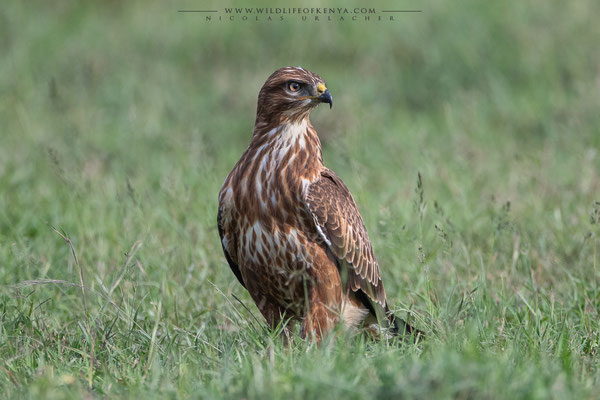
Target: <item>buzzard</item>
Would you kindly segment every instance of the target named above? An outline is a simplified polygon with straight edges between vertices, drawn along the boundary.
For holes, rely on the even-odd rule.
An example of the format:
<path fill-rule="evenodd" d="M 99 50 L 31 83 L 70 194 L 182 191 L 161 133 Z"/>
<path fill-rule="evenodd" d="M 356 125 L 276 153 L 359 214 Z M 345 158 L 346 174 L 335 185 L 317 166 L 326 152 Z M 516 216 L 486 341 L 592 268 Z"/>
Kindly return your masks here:
<path fill-rule="evenodd" d="M 285 67 L 277 70 L 267 79 L 259 93 L 254 131 L 249 145 L 226 179 L 220 192 L 217 221 L 224 254 L 235 276 L 247 290 L 268 323 L 275 328 L 285 318 L 301 322 L 301 336 L 318 341 L 340 321 L 353 330 L 362 326 L 375 333 L 418 335 L 422 333 L 390 313 L 378 263 L 357 206 L 349 190 L 340 178 L 323 164 L 320 140 L 309 119 L 310 112 L 320 103 L 333 103 L 331 94 L 320 76 L 300 67 Z"/>

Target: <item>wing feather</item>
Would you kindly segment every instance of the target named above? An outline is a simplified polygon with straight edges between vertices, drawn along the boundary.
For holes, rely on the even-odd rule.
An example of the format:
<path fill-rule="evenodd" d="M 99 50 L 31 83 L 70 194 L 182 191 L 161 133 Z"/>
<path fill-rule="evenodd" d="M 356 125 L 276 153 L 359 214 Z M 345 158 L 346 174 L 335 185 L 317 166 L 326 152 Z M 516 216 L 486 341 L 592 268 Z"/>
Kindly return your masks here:
<path fill-rule="evenodd" d="M 237 264 L 233 260 L 232 255 L 234 255 L 232 250 L 235 249 L 235 246 L 231 246 L 231 239 L 226 231 L 232 228 L 226 224 L 224 220 L 224 210 L 219 206 L 217 217 L 217 221 L 219 234 L 221 241 L 222 246 L 225 257 L 232 271 L 239 281 L 244 288 L 246 288 L 241 272 Z"/>
<path fill-rule="evenodd" d="M 348 274 L 348 285 L 354 291 L 362 290 L 366 294 L 374 301 L 385 307 L 386 300 L 380 272 L 365 226 L 352 195 L 341 179 L 332 171 L 324 168 L 319 179 L 308 187 L 305 197 L 305 204 L 326 244 L 339 261 L 344 261 L 339 265 L 348 265 L 351 273 Z"/>

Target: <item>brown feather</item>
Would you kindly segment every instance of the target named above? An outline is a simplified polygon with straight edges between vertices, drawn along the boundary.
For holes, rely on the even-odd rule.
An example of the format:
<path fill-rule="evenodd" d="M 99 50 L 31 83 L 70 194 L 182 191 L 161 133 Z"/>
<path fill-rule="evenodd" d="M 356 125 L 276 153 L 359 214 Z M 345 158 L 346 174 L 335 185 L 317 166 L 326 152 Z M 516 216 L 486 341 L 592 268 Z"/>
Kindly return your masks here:
<path fill-rule="evenodd" d="M 314 219 L 315 223 L 323 233 L 323 239 L 332 243 L 328 246 L 337 257 L 346 261 L 349 265 L 353 273 L 350 278 L 351 286 L 353 291 L 360 289 L 370 296 L 372 300 L 385 307 L 386 298 L 377 261 L 374 254 L 364 223 L 351 193 L 341 179 L 331 170 L 324 168 L 321 172 L 321 178 L 309 186 L 306 198 L 307 207 Z"/>

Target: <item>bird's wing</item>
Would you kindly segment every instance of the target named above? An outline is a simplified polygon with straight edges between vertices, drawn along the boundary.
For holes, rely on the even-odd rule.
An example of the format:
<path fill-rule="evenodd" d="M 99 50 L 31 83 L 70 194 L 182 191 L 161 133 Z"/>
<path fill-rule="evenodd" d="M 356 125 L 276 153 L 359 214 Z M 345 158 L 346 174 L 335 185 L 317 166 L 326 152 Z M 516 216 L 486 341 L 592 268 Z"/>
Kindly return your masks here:
<path fill-rule="evenodd" d="M 244 288 L 247 288 L 244 282 L 239 268 L 232 258 L 232 251 L 235 247 L 231 241 L 230 235 L 226 235 L 226 230 L 231 228 L 230 224 L 226 225 L 224 216 L 224 212 L 223 207 L 219 206 L 217 217 L 218 229 L 221 242 L 224 254 L 227 261 L 232 271 L 235 275 Z"/>
<path fill-rule="evenodd" d="M 305 196 L 305 204 L 312 216 L 319 234 L 342 265 L 349 265 L 348 280 L 351 289 L 355 292 L 361 290 L 375 302 L 385 307 L 386 298 L 378 264 L 373 251 L 364 223 L 353 198 L 349 190 L 340 178 L 331 170 L 325 169 L 318 180 L 309 186 Z"/>

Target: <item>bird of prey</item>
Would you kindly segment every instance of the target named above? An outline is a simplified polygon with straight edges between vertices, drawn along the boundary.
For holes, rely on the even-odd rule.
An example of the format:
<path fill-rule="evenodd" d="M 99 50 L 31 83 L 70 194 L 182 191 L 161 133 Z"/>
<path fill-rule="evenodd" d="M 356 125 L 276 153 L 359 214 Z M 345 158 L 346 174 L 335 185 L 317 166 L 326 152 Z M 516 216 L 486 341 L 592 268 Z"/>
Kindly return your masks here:
<path fill-rule="evenodd" d="M 224 254 L 235 276 L 248 291 L 267 323 L 274 327 L 285 319 L 300 322 L 302 337 L 319 341 L 340 321 L 353 330 L 362 327 L 377 334 L 422 334 L 389 312 L 379 266 L 361 216 L 349 190 L 341 179 L 323 164 L 320 140 L 309 119 L 310 112 L 321 103 L 333 104 L 332 95 L 318 75 L 300 67 L 285 67 L 277 70 L 267 79 L 259 93 L 254 131 L 249 145 L 226 179 L 220 192 L 217 221 Z"/>

